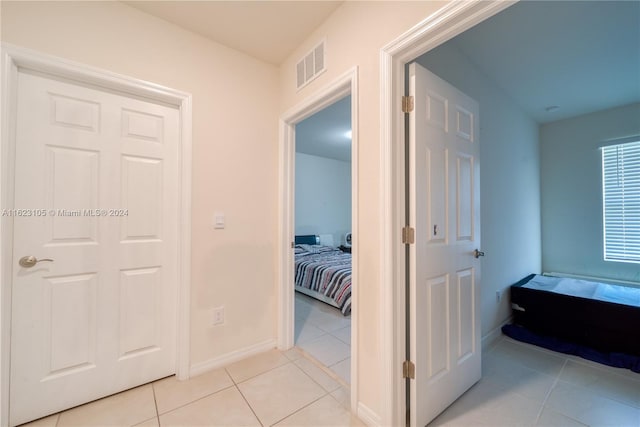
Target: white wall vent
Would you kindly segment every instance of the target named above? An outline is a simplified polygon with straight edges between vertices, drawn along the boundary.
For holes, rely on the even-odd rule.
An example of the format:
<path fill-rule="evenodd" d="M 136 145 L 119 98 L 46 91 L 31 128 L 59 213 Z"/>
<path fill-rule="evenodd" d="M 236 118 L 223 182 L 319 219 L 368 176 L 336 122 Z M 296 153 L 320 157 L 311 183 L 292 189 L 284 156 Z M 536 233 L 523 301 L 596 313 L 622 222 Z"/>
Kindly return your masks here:
<path fill-rule="evenodd" d="M 298 90 L 305 86 L 319 76 L 319 75 L 326 70 L 325 65 L 325 42 L 324 40 L 316 46 L 301 59 L 296 65 L 296 86 Z"/>

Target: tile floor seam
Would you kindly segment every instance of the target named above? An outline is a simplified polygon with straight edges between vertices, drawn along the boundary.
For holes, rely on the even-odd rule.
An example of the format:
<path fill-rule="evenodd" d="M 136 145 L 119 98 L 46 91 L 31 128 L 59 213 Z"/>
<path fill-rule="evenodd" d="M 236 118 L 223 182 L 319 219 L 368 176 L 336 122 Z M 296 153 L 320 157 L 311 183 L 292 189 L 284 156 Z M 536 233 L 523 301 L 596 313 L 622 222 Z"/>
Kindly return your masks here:
<path fill-rule="evenodd" d="M 343 369 L 339 370 L 347 374 L 345 379 L 334 369 L 338 364 L 343 363 L 352 356 L 352 351 L 350 337 L 348 342 L 337 335 L 339 332 L 351 327 L 351 320 L 349 316 L 337 315 L 334 311 L 328 312 L 324 310 L 325 304 L 319 301 L 296 294 L 296 304 L 300 304 L 304 306 L 305 316 L 295 316 L 296 328 L 301 325 L 300 332 L 307 325 L 321 332 L 321 334 L 312 338 L 300 340 L 295 340 L 295 345 L 307 354 L 312 356 L 314 352 L 308 352 L 302 348 L 317 341 L 330 339 L 345 346 L 348 350 L 348 354 L 344 358 L 326 363 L 321 363 L 322 366 L 332 372 L 333 376 L 337 377 L 340 384 L 349 388 L 350 374 Z M 334 321 L 339 323 L 337 327 L 326 325 Z M 349 366 L 348 371 L 352 368 Z"/>
<path fill-rule="evenodd" d="M 565 358 L 563 365 L 555 377 L 553 382 L 551 386 L 547 391 L 542 401 L 542 404 L 539 410 L 535 420 L 535 425 L 538 425 L 541 416 L 545 409 L 547 400 L 555 388 L 564 369 L 569 359 Z"/>
<path fill-rule="evenodd" d="M 294 363 L 297 367 L 313 381 L 317 384 L 324 390 L 330 393 L 340 388 L 340 386 L 344 386 L 337 375 L 325 366 L 316 361 L 315 361 L 303 354 L 303 358 L 310 361 L 310 362 L 333 380 L 337 382 L 339 387 L 333 390 L 327 391 L 324 386 L 323 386 L 317 381 L 309 374 L 303 369 Z"/>
<path fill-rule="evenodd" d="M 554 376 L 537 371 L 536 370 L 525 365 L 521 365 L 519 366 L 529 370 L 538 378 L 545 377 L 552 378 L 553 382 L 545 394 L 545 396 L 540 400 L 537 398 L 520 391 L 515 391 L 511 390 L 511 386 L 506 385 L 502 383 L 491 378 L 486 378 L 483 373 L 483 379 L 495 385 L 504 389 L 510 393 L 528 400 L 539 401 L 544 403 L 555 385 L 556 379 Z M 544 408 L 537 412 L 540 414 Z"/>
<path fill-rule="evenodd" d="M 595 366 L 585 363 L 581 363 L 574 359 L 568 359 L 569 362 L 575 362 L 584 367 L 591 368 L 596 370 L 605 375 L 609 376 L 613 376 L 622 379 L 626 380 L 635 381 L 635 378 L 630 379 L 621 374 L 607 369 L 610 366 L 606 365 L 601 366 Z M 599 391 L 596 391 L 595 394 L 603 398 L 640 410 L 640 401 L 633 403 L 626 401 L 621 400 L 615 396 L 611 396 L 603 393 Z M 576 387 L 580 387 L 585 388 L 585 385 L 577 384 L 567 380 L 561 380 L 562 382 L 570 385 Z"/>
<path fill-rule="evenodd" d="M 325 373 L 329 376 L 341 386 L 346 388 L 350 390 L 350 384 L 347 384 L 337 373 L 330 369 L 330 367 L 325 365 L 303 349 L 299 348 L 300 351 L 303 357 L 308 360 Z"/>
<path fill-rule="evenodd" d="M 233 385 L 237 385 L 236 381 L 235 380 L 228 371 L 226 367 L 222 367 L 222 370 L 223 368 L 225 372 L 231 380 L 233 384 Z"/>
<path fill-rule="evenodd" d="M 332 368 L 331 367 L 343 362 L 346 360 L 351 358 L 350 355 L 349 357 L 345 357 L 344 359 L 339 360 L 332 364 L 328 366 L 328 368 Z"/>
<path fill-rule="evenodd" d="M 620 368 L 612 366 L 586 360 L 582 358 L 577 358 L 575 359 L 569 359 L 572 361 L 582 366 L 595 369 L 599 371 L 607 374 L 611 374 L 618 377 L 640 383 L 640 373 L 636 373 L 628 368 Z M 620 372 L 613 371 L 613 369 L 623 369 L 630 372 L 634 375 L 639 376 L 636 378 L 633 376 L 628 377 L 624 375 Z"/>
<path fill-rule="evenodd" d="M 287 363 L 284 363 L 268 369 L 267 370 L 242 380 L 243 381 L 236 382 L 228 371 L 227 372 L 227 373 L 231 378 L 233 382 L 236 386 L 259 376 L 267 373 L 291 363 L 293 363 L 293 361 L 287 358 L 283 355 L 287 360 Z"/>
<path fill-rule="evenodd" d="M 159 427 L 160 425 L 159 417 L 157 414 L 156 416 L 145 420 L 135 424 L 131 427 L 134 427 L 140 424 L 145 423 L 153 419 L 156 419 L 158 422 Z"/>
<path fill-rule="evenodd" d="M 159 412 L 158 407 L 156 394 L 155 389 L 155 382 L 152 382 L 151 385 L 153 395 L 154 399 L 154 403 L 156 414 L 156 416 L 158 419 L 159 422 Z"/>
<path fill-rule="evenodd" d="M 185 407 L 189 405 L 219 393 L 223 391 L 225 391 L 237 385 L 233 384 L 224 388 L 200 397 L 183 404 L 171 409 L 161 413 L 157 412 L 158 421 L 161 415 L 166 415 L 177 410 Z"/>
<path fill-rule="evenodd" d="M 238 391 L 249 408 L 260 425 L 260 426 L 265 427 L 265 426 L 262 421 L 258 416 L 254 409 L 251 405 L 246 397 L 242 392 L 238 386 L 239 385 L 235 385 L 236 390 Z"/>
<path fill-rule="evenodd" d="M 609 401 L 619 405 L 628 407 L 632 409 L 640 415 L 640 409 L 626 403 L 619 402 L 619 401 L 607 396 L 604 396 L 598 393 L 594 393 L 595 396 L 603 400 Z M 559 380 L 564 384 L 572 388 L 585 389 L 589 392 L 589 388 L 581 386 L 565 381 Z M 576 421 L 580 423 L 585 424 L 583 421 L 577 420 L 571 416 L 552 408 L 551 409 L 572 420 Z M 606 424 L 602 427 L 609 427 L 614 425 Z M 625 427 L 636 427 L 630 425 Z M 618 427 L 622 427 L 624 426 L 615 426 Z"/>
<path fill-rule="evenodd" d="M 331 335 L 330 333 L 326 332 L 324 332 L 324 333 L 318 336 L 311 338 L 307 340 L 299 341 L 296 342 L 295 345 L 303 344 L 307 344 L 308 343 L 319 339 L 322 338 L 327 335 Z"/>
<path fill-rule="evenodd" d="M 561 415 L 581 424 L 585 424 L 581 421 L 576 419 L 564 413 L 560 412 L 553 408 L 547 408 L 546 405 L 547 401 L 559 382 L 561 381 L 560 378 L 564 370 L 570 359 L 566 357 L 562 367 L 556 376 L 552 385 L 547 392 L 543 401 L 541 409 L 539 411 L 535 421 L 536 425 L 537 425 L 544 409 L 546 408 L 555 412 L 561 414 Z"/>
<path fill-rule="evenodd" d="M 272 427 L 290 417 L 296 414 L 317 402 L 325 397 L 331 394 L 328 392 L 323 395 L 319 397 L 311 402 L 299 408 L 293 412 L 278 420 L 268 426 L 268 427 Z"/>
<path fill-rule="evenodd" d="M 639 411 L 640 411 L 640 404 L 635 403 L 631 403 L 627 401 L 623 401 L 619 399 L 616 397 L 604 394 L 600 392 L 595 392 L 596 395 L 600 397 L 622 405 L 628 406 Z M 577 385 L 567 382 L 569 384 L 573 386 L 577 386 Z"/>

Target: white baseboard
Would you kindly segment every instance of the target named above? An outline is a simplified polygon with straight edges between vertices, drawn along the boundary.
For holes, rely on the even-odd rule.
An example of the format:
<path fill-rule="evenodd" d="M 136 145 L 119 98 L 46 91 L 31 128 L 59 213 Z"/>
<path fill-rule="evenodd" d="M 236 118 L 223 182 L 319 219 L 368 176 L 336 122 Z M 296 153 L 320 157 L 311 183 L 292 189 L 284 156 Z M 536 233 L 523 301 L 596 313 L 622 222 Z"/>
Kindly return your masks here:
<path fill-rule="evenodd" d="M 513 320 L 513 316 L 510 316 L 497 327 L 490 331 L 482 337 L 481 341 L 482 351 L 485 351 L 499 339 L 502 334 L 501 328 L 505 325 L 511 323 Z"/>
<path fill-rule="evenodd" d="M 191 365 L 189 373 L 191 377 L 199 375 L 208 371 L 222 367 L 229 364 L 246 358 L 272 349 L 276 348 L 276 339 L 271 339 L 255 344 L 208 360 Z"/>
<path fill-rule="evenodd" d="M 376 413 L 368 407 L 359 401 L 357 409 L 357 416 L 367 425 L 371 427 L 376 427 L 381 425 L 381 417 Z"/>

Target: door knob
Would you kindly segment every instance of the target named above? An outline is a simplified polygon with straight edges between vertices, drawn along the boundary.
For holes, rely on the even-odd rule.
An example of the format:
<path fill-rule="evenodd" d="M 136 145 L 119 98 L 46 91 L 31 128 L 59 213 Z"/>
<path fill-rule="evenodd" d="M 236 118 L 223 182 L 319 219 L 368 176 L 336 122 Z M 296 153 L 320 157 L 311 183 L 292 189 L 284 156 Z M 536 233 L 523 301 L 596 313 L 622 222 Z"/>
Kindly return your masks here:
<path fill-rule="evenodd" d="M 30 268 L 34 266 L 39 262 L 43 262 L 45 261 L 52 262 L 55 260 L 51 259 L 42 259 L 38 260 L 36 257 L 32 256 L 25 256 L 19 259 L 19 265 L 25 268 Z"/>
<path fill-rule="evenodd" d="M 486 254 L 482 251 L 477 250 L 479 249 L 475 249 L 473 253 L 473 254 L 475 258 L 484 257 L 485 255 Z"/>

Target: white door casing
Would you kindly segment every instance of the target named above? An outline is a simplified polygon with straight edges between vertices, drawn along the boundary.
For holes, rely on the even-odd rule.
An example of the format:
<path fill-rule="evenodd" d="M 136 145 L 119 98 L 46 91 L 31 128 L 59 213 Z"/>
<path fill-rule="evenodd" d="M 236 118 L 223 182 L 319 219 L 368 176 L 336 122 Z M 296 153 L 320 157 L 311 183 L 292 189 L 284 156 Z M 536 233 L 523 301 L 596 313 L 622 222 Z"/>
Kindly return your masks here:
<path fill-rule="evenodd" d="M 414 98 L 414 109 L 409 116 L 409 177 L 410 222 L 415 228 L 415 244 L 410 245 L 410 356 L 415 365 L 415 379 L 410 381 L 411 426 L 423 426 L 428 423 L 481 378 L 480 307 L 480 261 L 474 257 L 474 250 L 480 246 L 480 197 L 478 104 L 454 87 L 414 62 L 410 67 L 409 92 Z"/>
<path fill-rule="evenodd" d="M 180 186 L 180 112 L 177 108 L 133 97 L 118 95 L 90 86 L 22 71 L 17 74 L 17 109 L 14 208 L 27 210 L 13 217 L 13 232 L 10 422 L 16 424 L 156 379 L 176 372 L 176 337 L 178 286 L 183 271 L 179 271 L 180 243 L 178 236 L 182 205 Z M 25 255 L 54 259 L 29 268 L 19 267 L 18 260 Z"/>
<path fill-rule="evenodd" d="M 279 237 L 280 261 L 277 271 L 279 286 L 278 325 L 278 348 L 285 351 L 294 345 L 294 331 L 295 327 L 294 314 L 294 256 L 291 246 L 295 236 L 294 230 L 295 134 L 295 125 L 301 121 L 346 96 L 351 94 L 352 148 L 351 176 L 352 182 L 352 219 L 353 251 L 352 280 L 351 385 L 351 404 L 360 418 L 367 418 L 362 412 L 358 400 L 358 371 L 357 367 L 358 357 L 358 346 L 353 343 L 358 343 L 358 276 L 358 205 L 357 201 L 359 164 L 358 157 L 358 67 L 353 67 L 319 90 L 283 114 L 280 119 L 279 174 L 279 216 L 280 220 L 278 233 Z"/>

